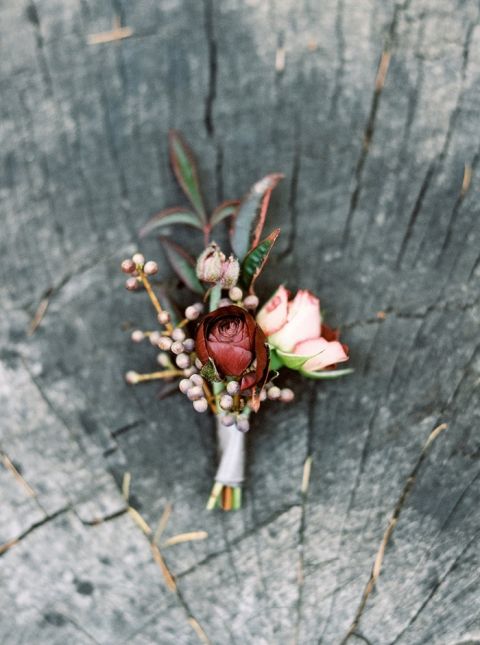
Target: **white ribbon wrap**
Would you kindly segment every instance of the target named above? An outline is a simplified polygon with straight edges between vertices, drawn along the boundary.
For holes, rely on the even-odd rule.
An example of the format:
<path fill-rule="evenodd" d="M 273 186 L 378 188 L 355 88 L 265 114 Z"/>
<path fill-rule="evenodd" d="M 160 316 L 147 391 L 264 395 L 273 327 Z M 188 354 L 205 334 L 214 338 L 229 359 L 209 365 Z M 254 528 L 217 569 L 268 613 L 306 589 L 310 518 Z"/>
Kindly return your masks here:
<path fill-rule="evenodd" d="M 217 415 L 217 437 L 220 461 L 215 477 L 215 481 L 226 486 L 241 486 L 244 480 L 245 470 L 245 447 L 246 437 L 244 433 L 240 432 L 235 424 L 227 427 L 222 424 L 222 417 Z"/>

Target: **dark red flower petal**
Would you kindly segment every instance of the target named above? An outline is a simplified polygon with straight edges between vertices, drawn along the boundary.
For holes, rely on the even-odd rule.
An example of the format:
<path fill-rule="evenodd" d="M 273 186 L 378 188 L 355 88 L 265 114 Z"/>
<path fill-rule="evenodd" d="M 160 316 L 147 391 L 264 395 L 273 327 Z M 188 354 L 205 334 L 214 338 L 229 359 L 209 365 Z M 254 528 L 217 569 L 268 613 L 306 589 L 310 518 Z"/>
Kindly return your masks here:
<path fill-rule="evenodd" d="M 198 357 L 203 365 L 207 362 L 209 357 L 207 348 L 206 344 L 205 331 L 205 326 L 202 322 L 198 327 L 196 332 L 195 343 L 195 349 Z"/>
<path fill-rule="evenodd" d="M 249 366 L 253 359 L 253 355 L 251 351 L 245 349 L 237 346 L 214 342 L 208 342 L 208 348 L 209 356 L 211 357 L 220 373 L 227 376 L 241 376 Z"/>

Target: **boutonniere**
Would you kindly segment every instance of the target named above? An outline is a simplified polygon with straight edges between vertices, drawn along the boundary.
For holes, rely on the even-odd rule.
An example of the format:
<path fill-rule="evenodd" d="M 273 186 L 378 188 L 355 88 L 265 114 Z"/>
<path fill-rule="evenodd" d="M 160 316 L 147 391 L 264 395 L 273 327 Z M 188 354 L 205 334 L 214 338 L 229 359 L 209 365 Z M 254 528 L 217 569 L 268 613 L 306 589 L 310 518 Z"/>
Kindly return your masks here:
<path fill-rule="evenodd" d="M 131 291 L 145 290 L 156 312 L 156 329 L 148 332 L 134 330 L 132 340 L 138 343 L 147 337 L 158 352 L 157 360 L 163 369 L 146 374 L 128 371 L 125 380 L 131 385 L 161 379 L 170 382 L 178 381 L 178 388 L 198 414 L 212 412 L 216 421 L 219 462 L 207 508 L 240 509 L 244 482 L 246 434 L 252 426 L 252 417 L 264 402 L 276 401 L 287 404 L 294 400 L 294 391 L 282 386 L 282 370 L 293 370 L 310 379 L 335 379 L 353 371 L 349 368 L 336 367 L 349 359 L 348 347 L 340 342 L 338 331 L 330 329 L 322 319 L 319 299 L 309 291 L 300 289 L 293 298 L 284 285 L 280 285 L 268 301 L 261 306 L 255 291 L 256 281 L 265 267 L 280 230 L 276 228 L 264 237 L 266 218 L 271 193 L 282 178 L 281 174 L 270 174 L 256 183 L 241 201 L 228 201 L 221 204 L 208 216 L 200 188 L 197 169 L 192 153 L 180 134 L 172 130 L 169 142 L 171 167 L 191 206 L 167 208 L 149 219 L 140 232 L 142 236 L 173 226 L 187 226 L 197 233 L 204 246 L 196 259 L 170 237 L 160 237 L 165 255 L 178 277 L 196 297 L 179 317 L 168 296 L 157 289 L 152 279 L 158 271 L 158 264 L 138 253 L 122 262 L 122 271 L 127 274 L 126 288 Z M 230 250 L 221 249 L 212 238 L 215 228 L 225 222 L 229 224 Z"/>

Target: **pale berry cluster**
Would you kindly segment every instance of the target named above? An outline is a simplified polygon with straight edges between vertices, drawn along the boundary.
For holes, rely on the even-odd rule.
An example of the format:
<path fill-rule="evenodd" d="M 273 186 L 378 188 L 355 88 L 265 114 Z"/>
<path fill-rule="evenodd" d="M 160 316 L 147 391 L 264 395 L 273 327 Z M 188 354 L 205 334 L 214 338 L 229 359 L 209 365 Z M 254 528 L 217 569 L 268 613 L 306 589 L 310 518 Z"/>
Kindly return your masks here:
<path fill-rule="evenodd" d="M 280 388 L 270 381 L 266 385 L 262 391 L 260 395 L 260 400 L 263 401 L 267 399 L 273 401 L 277 400 L 285 403 L 289 403 L 293 401 L 295 396 L 293 391 L 289 388 Z"/>
<path fill-rule="evenodd" d="M 178 323 L 173 322 L 170 314 L 162 308 L 151 287 L 149 277 L 158 273 L 158 265 L 153 261 L 145 261 L 143 254 L 137 253 L 130 258 L 124 260 L 121 265 L 122 271 L 130 276 L 126 282 L 126 288 L 133 291 L 143 286 L 148 293 L 157 312 L 157 320 L 160 326 L 160 330 L 150 331 L 134 330 L 131 334 L 131 340 L 135 343 L 139 343 L 147 339 L 158 351 L 157 362 L 164 370 L 147 374 L 140 374 L 134 371 L 128 371 L 125 376 L 127 383 L 132 384 L 159 379 L 179 378 L 179 389 L 188 399 L 196 411 L 202 413 L 207 411 L 209 407 L 222 417 L 222 424 L 227 427 L 235 425 L 242 433 L 250 430 L 248 417 L 251 407 L 252 392 L 248 390 L 241 392 L 238 380 L 233 379 L 211 384 L 201 375 L 202 365 L 195 352 L 195 339 L 188 334 L 188 326 L 202 315 L 205 307 L 203 303 L 197 302 L 187 307 L 184 312 L 184 319 Z M 231 286 L 227 296 L 219 301 L 218 308 L 235 304 L 253 312 L 258 306 L 258 298 L 254 295 L 245 295 L 239 286 Z M 294 392 L 288 388 L 280 389 L 270 381 L 260 393 L 260 400 L 276 400 L 287 403 L 294 399 Z"/>
<path fill-rule="evenodd" d="M 130 276 L 125 283 L 126 290 L 134 291 L 139 289 L 143 286 L 142 273 L 146 276 L 154 276 L 158 271 L 158 266 L 156 262 L 151 260 L 146 262 L 144 256 L 139 253 L 135 253 L 132 257 L 124 260 L 121 264 L 121 270 Z"/>
<path fill-rule="evenodd" d="M 166 376 L 175 376 L 188 378 L 192 376 L 198 376 L 198 372 L 201 367 L 196 359 L 194 338 L 188 337 L 185 324 L 198 318 L 204 310 L 204 304 L 199 302 L 186 308 L 185 317 L 177 326 L 173 326 L 169 313 L 163 310 L 158 313 L 157 320 L 165 329 L 158 331 L 144 331 L 137 329 L 131 333 L 131 340 L 137 344 L 147 339 L 158 350 L 157 361 L 159 365 L 167 370 Z M 141 375 L 131 371 L 126 374 L 127 383 L 134 384 L 144 380 L 150 380 L 147 375 Z M 161 377 L 156 373 L 157 378 Z"/>
<path fill-rule="evenodd" d="M 233 304 L 241 306 L 248 310 L 253 311 L 257 309 L 259 302 L 259 298 L 255 295 L 248 295 L 244 297 L 243 291 L 240 287 L 236 286 L 231 288 L 228 292 L 228 297 L 223 298 L 219 300 L 218 306 L 219 308 L 232 305 Z"/>

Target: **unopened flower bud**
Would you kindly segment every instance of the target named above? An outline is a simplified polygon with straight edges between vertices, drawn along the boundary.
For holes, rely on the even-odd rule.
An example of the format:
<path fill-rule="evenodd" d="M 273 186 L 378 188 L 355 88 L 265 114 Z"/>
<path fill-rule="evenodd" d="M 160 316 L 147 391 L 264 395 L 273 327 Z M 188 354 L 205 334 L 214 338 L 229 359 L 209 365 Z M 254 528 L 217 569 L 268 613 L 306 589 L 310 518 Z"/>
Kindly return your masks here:
<path fill-rule="evenodd" d="M 268 390 L 267 395 L 270 400 L 276 400 L 280 398 L 281 392 L 280 388 L 277 387 L 277 386 L 273 386 Z"/>
<path fill-rule="evenodd" d="M 183 373 L 186 378 L 190 378 L 193 375 L 197 373 L 197 371 L 195 367 L 191 366 L 183 370 Z"/>
<path fill-rule="evenodd" d="M 158 264 L 154 261 L 150 261 L 146 262 L 143 269 L 146 275 L 150 275 L 148 276 L 155 275 L 158 271 Z"/>
<path fill-rule="evenodd" d="M 160 311 L 158 315 L 157 314 L 157 319 L 159 323 L 164 325 L 170 322 L 170 316 L 169 312 L 165 311 Z"/>
<path fill-rule="evenodd" d="M 229 297 L 232 301 L 237 302 L 241 300 L 243 296 L 243 292 L 239 287 L 235 286 L 229 290 Z"/>
<path fill-rule="evenodd" d="M 192 352 L 193 351 L 195 347 L 195 343 L 194 339 L 190 338 L 188 338 L 183 341 L 183 343 L 185 351 L 190 352 Z"/>
<path fill-rule="evenodd" d="M 231 300 L 228 298 L 223 298 L 219 300 L 218 304 L 218 308 L 220 308 L 230 306 L 233 304 Z"/>
<path fill-rule="evenodd" d="M 203 313 L 205 306 L 203 302 L 197 302 L 196 304 L 195 302 L 192 306 L 196 309 L 201 313 Z"/>
<path fill-rule="evenodd" d="M 143 331 L 139 330 L 134 330 L 131 334 L 131 338 L 132 342 L 139 343 L 145 338 Z"/>
<path fill-rule="evenodd" d="M 172 333 L 172 339 L 175 341 L 182 341 L 185 339 L 186 335 L 183 329 L 179 328 L 175 328 Z"/>
<path fill-rule="evenodd" d="M 255 309 L 258 307 L 259 301 L 258 297 L 254 295 L 250 295 L 245 298 L 243 302 L 244 306 L 248 309 Z"/>
<path fill-rule="evenodd" d="M 152 345 L 159 348 L 159 344 L 162 337 L 158 331 L 153 331 L 149 336 L 149 340 Z"/>
<path fill-rule="evenodd" d="M 237 427 L 240 432 L 244 433 L 248 432 L 250 428 L 249 421 L 246 417 L 240 417 L 237 422 Z"/>
<path fill-rule="evenodd" d="M 196 411 L 200 413 L 203 413 L 207 411 L 208 407 L 208 403 L 206 398 L 203 397 L 201 398 L 193 401 L 193 406 Z"/>
<path fill-rule="evenodd" d="M 295 396 L 293 391 L 289 388 L 283 388 L 281 391 L 280 396 L 280 400 L 283 402 L 288 403 L 293 401 Z"/>
<path fill-rule="evenodd" d="M 136 268 L 135 264 L 132 259 L 124 259 L 121 264 L 121 268 L 122 272 L 129 274 L 133 273 L 134 272 Z"/>
<path fill-rule="evenodd" d="M 225 415 L 221 417 L 221 422 L 223 426 L 228 427 L 232 426 L 235 422 L 235 418 L 231 415 Z"/>
<path fill-rule="evenodd" d="M 265 389 L 262 389 L 259 395 L 259 398 L 261 402 L 265 401 L 267 397 L 267 393 Z"/>
<path fill-rule="evenodd" d="M 179 389 L 182 393 L 186 394 L 188 391 L 192 386 L 192 382 L 189 378 L 185 378 L 180 380 L 179 385 Z"/>
<path fill-rule="evenodd" d="M 202 361 L 197 357 L 195 360 L 195 366 L 200 370 L 202 369 L 203 365 Z"/>
<path fill-rule="evenodd" d="M 176 357 L 175 361 L 177 365 L 180 369 L 185 369 L 189 367 L 190 365 L 190 358 L 187 354 L 183 353 L 181 353 Z"/>
<path fill-rule="evenodd" d="M 184 349 L 183 343 L 179 341 L 174 341 L 176 342 L 173 342 L 170 349 L 174 354 L 178 355 L 182 353 L 183 353 Z"/>
<path fill-rule="evenodd" d="M 206 282 L 215 283 L 221 279 L 223 271 L 223 264 L 225 257 L 216 243 L 213 242 L 199 255 L 196 266 L 196 272 L 199 279 Z"/>
<path fill-rule="evenodd" d="M 193 386 L 188 389 L 187 394 L 188 398 L 193 401 L 203 396 L 203 391 L 202 387 L 198 386 Z"/>
<path fill-rule="evenodd" d="M 222 269 L 222 273 L 220 283 L 223 288 L 229 289 L 233 287 L 237 284 L 239 276 L 240 270 L 240 266 L 238 260 L 232 255 L 230 255 L 229 259 L 223 262 Z"/>
<path fill-rule="evenodd" d="M 157 355 L 157 363 L 161 366 L 165 368 L 172 366 L 171 365 L 171 361 L 169 355 L 163 352 L 162 352 Z"/>
<path fill-rule="evenodd" d="M 170 350 L 172 345 L 172 339 L 166 336 L 160 336 L 160 338 L 158 341 L 158 348 L 164 351 L 168 351 Z"/>
<path fill-rule="evenodd" d="M 136 278 L 135 277 L 131 277 L 126 280 L 125 285 L 126 289 L 130 291 L 134 291 L 138 290 L 140 286 Z"/>
<path fill-rule="evenodd" d="M 203 386 L 204 382 L 204 380 L 202 376 L 198 374 L 193 374 L 190 380 L 191 380 L 193 384 L 200 386 Z"/>
<path fill-rule="evenodd" d="M 229 395 L 234 395 L 238 393 L 240 389 L 239 383 L 236 381 L 231 381 L 227 384 L 226 389 Z"/>
<path fill-rule="evenodd" d="M 136 264 L 134 265 L 139 265 L 143 266 L 145 262 L 145 258 L 144 257 L 141 253 L 135 253 L 132 257 L 132 261 Z"/>
<path fill-rule="evenodd" d="M 220 407 L 225 410 L 229 410 L 232 408 L 233 404 L 233 398 L 229 394 L 225 394 L 220 397 Z"/>
<path fill-rule="evenodd" d="M 194 306 L 190 306 L 185 309 L 185 318 L 192 321 L 197 319 L 200 315 L 200 311 Z"/>
<path fill-rule="evenodd" d="M 138 377 L 139 377 L 138 373 L 134 371 L 128 371 L 125 375 L 125 379 L 128 384 L 134 384 L 138 383 L 139 379 Z"/>

